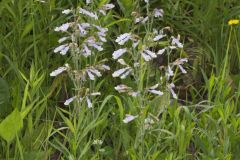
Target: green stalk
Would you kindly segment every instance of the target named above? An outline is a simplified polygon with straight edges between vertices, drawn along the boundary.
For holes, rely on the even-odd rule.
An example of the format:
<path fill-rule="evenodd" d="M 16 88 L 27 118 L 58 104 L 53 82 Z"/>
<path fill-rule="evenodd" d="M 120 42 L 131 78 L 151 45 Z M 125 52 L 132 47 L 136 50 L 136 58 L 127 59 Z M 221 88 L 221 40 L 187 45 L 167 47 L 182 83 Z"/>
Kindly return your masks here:
<path fill-rule="evenodd" d="M 224 60 L 224 64 L 221 77 L 221 81 L 223 81 L 225 77 L 226 73 L 226 69 L 228 64 L 229 55 L 229 51 L 230 47 L 231 39 L 233 27 L 231 25 L 230 32 L 230 33 L 227 46 L 226 53 Z"/>
<path fill-rule="evenodd" d="M 35 65 L 37 65 L 39 61 L 38 52 L 37 46 L 36 43 L 36 37 L 35 24 L 34 14 L 35 15 L 34 7 L 35 9 L 33 0 L 31 2 L 31 18 L 33 25 L 33 37 L 34 51 L 34 59 Z"/>
<path fill-rule="evenodd" d="M 238 42 L 238 38 L 236 32 L 236 30 L 234 30 L 234 36 L 236 43 L 237 52 L 238 60 L 238 64 L 240 64 L 240 51 Z M 238 69 L 240 69 L 240 65 L 238 65 Z"/>
<path fill-rule="evenodd" d="M 10 158 L 10 153 L 9 155 L 10 150 L 10 146 L 9 142 L 7 142 L 7 146 L 6 155 L 6 160 L 9 160 Z"/>

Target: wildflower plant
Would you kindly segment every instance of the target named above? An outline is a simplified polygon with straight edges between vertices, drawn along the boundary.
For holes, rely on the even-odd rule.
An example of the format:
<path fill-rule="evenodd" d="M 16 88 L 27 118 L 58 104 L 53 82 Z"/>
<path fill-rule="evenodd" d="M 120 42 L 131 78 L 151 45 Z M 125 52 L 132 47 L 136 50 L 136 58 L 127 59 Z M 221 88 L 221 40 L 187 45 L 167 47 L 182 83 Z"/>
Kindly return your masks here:
<path fill-rule="evenodd" d="M 90 132 L 90 127 L 101 123 L 96 123 L 99 115 L 94 117 L 94 105 L 95 97 L 100 96 L 101 94 L 93 81 L 97 80 L 99 78 L 104 74 L 103 72 L 111 70 L 107 63 L 107 59 L 103 59 L 104 48 L 103 44 L 107 42 L 107 36 L 108 28 L 102 26 L 101 19 L 110 9 L 114 8 L 114 4 L 102 4 L 102 6 L 96 8 L 92 1 L 87 0 L 84 6 L 81 6 L 75 9 L 66 9 L 62 11 L 63 16 L 67 16 L 68 22 L 60 25 L 53 30 L 63 35 L 58 41 L 59 45 L 54 49 L 54 53 L 59 54 L 69 58 L 66 64 L 60 67 L 50 73 L 50 76 L 54 77 L 60 74 L 67 73 L 73 85 L 73 90 L 68 92 L 73 95 L 64 101 L 64 105 L 69 107 L 70 112 L 66 109 L 59 110 L 60 115 L 69 129 L 66 134 L 67 140 L 65 143 L 69 143 L 69 153 L 68 158 L 81 159 L 84 155 L 83 151 L 90 146 L 81 145 L 86 141 L 92 139 L 82 138 Z M 89 118 L 82 118 L 87 116 Z"/>
<path fill-rule="evenodd" d="M 144 108 L 147 104 L 149 100 L 156 96 L 162 96 L 166 94 L 170 93 L 174 99 L 178 98 L 174 90 L 175 86 L 174 79 L 178 70 L 180 70 L 183 74 L 187 73 L 183 66 L 189 60 L 186 58 L 176 58 L 175 54 L 179 52 L 183 47 L 183 43 L 180 42 L 180 36 L 172 36 L 170 27 L 164 27 L 159 30 L 153 27 L 155 21 L 159 20 L 162 21 L 163 19 L 164 10 L 156 8 L 151 11 L 150 10 L 148 1 L 144 1 L 147 3 L 147 13 L 143 14 L 138 12 L 132 12 L 133 20 L 131 30 L 118 36 L 115 41 L 118 44 L 116 50 L 112 53 L 112 58 L 117 61 L 119 65 L 119 69 L 115 70 L 112 75 L 115 78 L 119 78 L 123 80 L 128 79 L 133 82 L 129 85 L 121 83 L 114 88 L 120 93 L 125 93 L 133 97 L 137 100 L 139 108 Z M 152 77 L 153 61 L 158 59 L 160 56 L 165 58 L 166 65 L 158 66 L 157 70 Z M 123 122 L 127 123 L 137 118 L 139 115 L 133 115 L 127 114 Z M 155 79 L 156 75 L 160 75 L 160 79 Z M 143 32 L 141 31 L 143 28 Z"/>
<path fill-rule="evenodd" d="M 63 24 L 55 28 L 54 30 L 63 34 L 65 36 L 58 40 L 60 45 L 54 49 L 54 53 L 58 53 L 64 56 L 69 56 L 71 61 L 70 63 L 58 68 L 51 73 L 50 76 L 56 76 L 66 71 L 74 84 L 75 95 L 66 100 L 65 105 L 70 105 L 74 100 L 79 102 L 86 101 L 88 108 L 93 107 L 91 100 L 92 97 L 99 96 L 101 93 L 91 88 L 91 83 L 89 83 L 89 80 L 93 81 L 97 78 L 102 76 L 102 72 L 110 70 L 109 66 L 105 64 L 107 59 L 99 59 L 103 51 L 103 44 L 107 42 L 106 38 L 108 30 L 108 28 L 102 27 L 99 20 L 100 16 L 106 15 L 107 11 L 115 7 L 113 4 L 106 4 L 100 7 L 96 12 L 90 11 L 90 5 L 93 4 L 89 0 L 85 2 L 87 3 L 86 8 L 80 7 L 76 9 L 67 9 L 62 11 L 62 14 L 67 15 L 72 21 Z"/>
<path fill-rule="evenodd" d="M 117 69 L 112 70 L 112 77 L 123 80 L 128 79 L 129 84 L 121 83 L 115 86 L 115 90 L 133 97 L 133 103 L 138 104 L 134 112 L 126 113 L 125 118 L 120 122 L 125 124 L 140 118 L 140 134 L 136 137 L 144 138 L 144 129 L 150 129 L 154 122 L 150 116 L 143 114 L 143 110 L 148 104 L 149 100 L 156 96 L 162 96 L 169 93 L 177 100 L 177 95 L 174 91 L 175 86 L 174 84 L 175 70 L 179 68 L 182 73 L 187 73 L 182 64 L 187 62 L 187 58 L 176 58 L 173 55 L 183 48 L 183 44 L 180 41 L 180 36 L 175 37 L 169 34 L 170 28 L 164 26 L 161 30 L 153 28 L 154 20 L 163 20 L 164 10 L 156 8 L 150 11 L 149 5 L 147 1 L 147 13 L 143 14 L 139 12 L 132 12 L 133 19 L 131 29 L 127 32 L 121 34 L 116 37 L 115 42 L 117 46 L 116 50 L 112 52 L 112 57 L 113 61 L 117 61 Z M 78 123 L 76 119 L 84 115 L 79 116 L 78 113 L 83 113 L 83 109 L 94 107 L 94 97 L 101 95 L 92 82 L 98 78 L 102 77 L 104 71 L 109 71 L 110 67 L 107 64 L 107 59 L 102 59 L 104 50 L 104 43 L 108 43 L 107 38 L 107 33 L 109 29 L 105 27 L 101 24 L 101 16 L 105 16 L 110 9 L 114 8 L 114 4 L 106 4 L 96 8 L 92 1 L 86 1 L 86 5 L 80 7 L 76 9 L 67 9 L 62 11 L 62 14 L 68 17 L 68 22 L 58 26 L 54 30 L 64 35 L 58 40 L 59 44 L 54 50 L 54 53 L 68 57 L 68 63 L 51 72 L 50 75 L 54 77 L 66 72 L 73 83 L 73 95 L 68 98 L 64 103 L 65 106 L 74 106 L 74 111 L 73 115 L 69 114 L 70 120 L 66 121 L 66 117 L 61 113 L 60 114 L 66 122 L 73 134 L 73 141 L 70 142 L 73 152 L 73 157 L 77 157 L 77 147 L 80 143 L 77 131 L 78 127 L 83 128 Z M 161 78 L 152 77 L 153 61 L 161 56 L 166 57 L 167 65 L 157 67 L 157 73 Z M 143 140 L 139 143 L 144 144 Z M 155 118 L 156 122 L 159 119 Z M 92 113 L 94 114 L 94 109 Z"/>
<path fill-rule="evenodd" d="M 180 39 L 180 35 L 174 36 L 170 27 L 164 27 L 160 28 L 159 26 L 153 27 L 157 24 L 161 24 L 163 20 L 164 12 L 163 10 L 158 8 L 152 9 L 150 7 L 149 1 L 145 1 L 147 7 L 142 11 L 136 11 L 132 13 L 132 22 L 130 30 L 126 31 L 117 36 L 115 40 L 116 45 L 116 49 L 112 54 L 112 59 L 118 62 L 117 69 L 112 73 L 112 77 L 120 79 L 121 83 L 115 86 L 115 90 L 122 94 L 128 94 L 125 116 L 122 121 L 124 124 L 133 123 L 137 126 L 136 128 L 134 146 L 138 156 L 144 160 L 146 148 L 151 144 L 146 145 L 145 138 L 151 135 L 145 134 L 150 130 L 154 130 L 154 126 L 159 125 L 159 108 L 154 110 L 154 106 L 149 106 L 149 104 L 153 99 L 158 98 L 167 101 L 166 105 L 170 105 L 171 99 L 178 99 L 177 93 L 175 91 L 175 80 L 179 72 L 185 75 L 187 72 L 184 68 L 184 64 L 189 60 L 186 58 L 181 58 L 179 53 L 183 48 L 183 44 Z M 154 68 L 154 63 L 159 60 L 160 57 L 165 62 Z"/>

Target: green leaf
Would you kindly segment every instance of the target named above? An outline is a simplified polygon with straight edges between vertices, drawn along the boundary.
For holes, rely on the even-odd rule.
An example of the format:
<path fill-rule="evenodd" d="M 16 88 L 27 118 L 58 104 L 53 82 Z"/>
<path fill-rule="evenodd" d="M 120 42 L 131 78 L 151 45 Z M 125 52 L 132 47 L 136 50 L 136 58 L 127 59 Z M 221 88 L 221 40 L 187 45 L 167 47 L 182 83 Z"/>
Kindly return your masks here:
<path fill-rule="evenodd" d="M 4 79 L 0 78 L 0 107 L 1 105 L 2 104 L 8 102 L 9 102 L 10 95 L 9 91 L 9 87 L 7 83 Z"/>
<path fill-rule="evenodd" d="M 119 23 L 124 22 L 130 22 L 133 20 L 126 18 L 121 18 L 121 19 L 114 21 L 113 21 L 106 26 L 105 27 L 107 28 Z"/>
<path fill-rule="evenodd" d="M 24 153 L 24 159 L 29 160 L 33 159 L 36 160 L 40 160 L 47 159 L 48 153 L 43 151 L 30 151 L 32 152 L 28 152 Z"/>
<path fill-rule="evenodd" d="M 7 113 L 9 101 L 10 100 L 10 96 L 9 87 L 7 83 L 4 79 L 0 78 L 0 115 L 1 117 L 5 115 Z"/>
<path fill-rule="evenodd" d="M 26 24 L 26 26 L 25 26 L 23 31 L 21 35 L 21 39 L 23 39 L 26 35 L 32 31 L 33 27 L 33 22 L 29 22 L 31 23 Z"/>
<path fill-rule="evenodd" d="M 9 142 L 14 139 L 14 138 L 17 133 L 23 126 L 23 120 L 19 111 L 17 110 L 19 109 L 15 109 L 12 113 L 5 118 L 0 124 L 0 136 L 4 139 Z"/>
<path fill-rule="evenodd" d="M 121 123 L 124 117 L 124 108 L 122 102 L 120 98 L 116 96 L 113 97 L 116 99 L 117 104 L 119 108 L 120 119 Z"/>
<path fill-rule="evenodd" d="M 118 3 L 122 11 L 126 16 L 131 14 L 134 8 L 134 0 L 117 0 Z"/>
<path fill-rule="evenodd" d="M 75 134 L 75 128 L 73 124 L 71 121 L 69 121 L 71 120 L 64 116 L 64 115 L 59 109 L 58 111 L 59 113 L 62 118 L 66 124 L 69 128 L 72 133 Z"/>

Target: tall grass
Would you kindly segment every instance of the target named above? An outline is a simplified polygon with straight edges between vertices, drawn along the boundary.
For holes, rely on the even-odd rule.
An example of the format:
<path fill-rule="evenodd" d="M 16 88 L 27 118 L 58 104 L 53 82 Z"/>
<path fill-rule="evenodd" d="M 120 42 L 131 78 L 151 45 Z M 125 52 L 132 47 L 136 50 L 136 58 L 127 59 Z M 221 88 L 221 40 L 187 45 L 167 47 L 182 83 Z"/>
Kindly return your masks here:
<path fill-rule="evenodd" d="M 239 18 L 239 10 L 240 2 L 233 0 L 214 0 L 205 2 L 197 0 L 193 2 L 188 0 L 178 1 L 165 3 L 165 5 L 168 10 L 168 14 L 167 18 L 170 24 L 174 25 L 176 30 L 177 28 L 186 33 L 186 40 L 193 38 L 195 42 L 194 46 L 190 45 L 190 47 L 196 47 L 200 47 L 204 56 L 203 66 L 208 67 L 210 62 L 211 67 L 205 69 L 214 68 L 216 73 L 220 73 L 223 60 L 225 56 L 228 38 L 229 38 L 229 31 L 230 27 L 228 27 L 227 23 L 229 19 L 235 18 Z M 239 59 L 238 42 L 239 34 L 237 34 L 239 31 L 236 26 L 234 29 L 233 45 L 230 49 L 232 54 L 231 55 L 231 66 L 230 70 L 234 73 L 237 73 L 239 69 Z"/>

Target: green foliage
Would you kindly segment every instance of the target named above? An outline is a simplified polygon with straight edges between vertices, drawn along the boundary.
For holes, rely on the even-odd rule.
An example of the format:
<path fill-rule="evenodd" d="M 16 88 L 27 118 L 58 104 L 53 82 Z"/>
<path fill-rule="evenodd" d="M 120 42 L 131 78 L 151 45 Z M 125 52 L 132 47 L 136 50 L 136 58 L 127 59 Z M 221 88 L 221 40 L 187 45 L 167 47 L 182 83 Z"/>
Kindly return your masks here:
<path fill-rule="evenodd" d="M 0 117 L 4 117 L 2 116 L 6 115 L 7 111 L 9 111 L 10 106 L 9 108 L 10 94 L 9 87 L 7 83 L 4 79 L 0 78 L 0 109 L 1 109 L 0 113 Z"/>
<path fill-rule="evenodd" d="M 121 9 L 125 16 L 129 16 L 132 12 L 134 8 L 134 1 L 132 0 L 117 0 L 118 3 Z"/>
<path fill-rule="evenodd" d="M 9 142 L 13 140 L 13 139 L 17 134 L 23 126 L 23 121 L 22 117 L 20 113 L 16 108 L 12 113 L 5 118 L 0 124 L 0 136 L 9 143 Z"/>
<path fill-rule="evenodd" d="M 205 70 L 214 69 L 218 75 L 221 70 L 224 60 L 228 43 L 230 26 L 227 25 L 229 19 L 235 18 L 239 18 L 239 13 L 240 1 L 236 0 L 218 0 L 204 1 L 198 0 L 194 1 L 186 0 L 178 0 L 174 1 L 169 1 L 164 4 L 167 10 L 167 14 L 166 18 L 169 25 L 174 26 L 175 29 L 178 29 L 185 33 L 187 42 L 190 39 L 194 40 L 194 43 L 190 43 L 189 54 L 192 54 L 197 49 L 202 49 L 200 55 L 204 55 L 204 60 L 201 65 Z M 230 57 L 231 61 L 230 66 L 230 71 L 234 73 L 239 72 L 239 43 L 238 45 L 239 37 L 239 25 L 234 27 L 234 34 L 231 38 L 232 43 L 230 47 Z"/>

